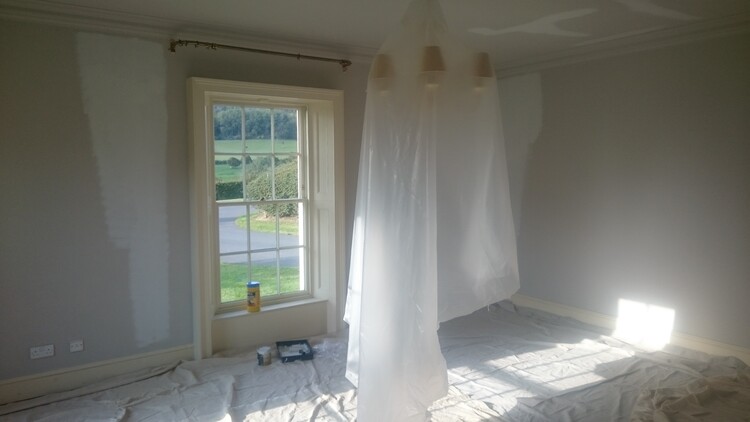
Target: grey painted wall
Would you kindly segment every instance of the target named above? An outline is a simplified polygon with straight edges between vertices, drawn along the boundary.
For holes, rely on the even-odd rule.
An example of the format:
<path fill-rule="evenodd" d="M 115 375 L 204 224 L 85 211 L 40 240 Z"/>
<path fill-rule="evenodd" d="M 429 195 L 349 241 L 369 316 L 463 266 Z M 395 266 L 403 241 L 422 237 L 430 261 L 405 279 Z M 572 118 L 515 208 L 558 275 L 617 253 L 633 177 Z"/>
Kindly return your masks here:
<path fill-rule="evenodd" d="M 367 65 L 355 64 L 344 74 L 336 65 L 235 52 L 185 48 L 174 54 L 167 52 L 168 39 L 139 39 L 25 23 L 3 21 L 0 27 L 0 142 L 0 337 L 0 380 L 193 343 L 192 332 L 186 79 L 191 76 L 337 89 L 345 89 L 347 173 L 356 175 L 364 105 Z M 55 343 L 56 357 L 31 361 L 28 356 L 29 346 Z M 86 352 L 69 354 L 68 341 L 84 338 Z M 356 180 L 347 180 L 347 210 L 352 210 Z"/>
<path fill-rule="evenodd" d="M 746 303 L 750 295 L 750 35 L 746 33 L 563 67 L 501 81 L 502 100 L 511 171 L 514 211 L 517 215 L 521 294 L 615 316 L 618 299 L 628 299 L 674 309 L 676 331 L 750 348 L 750 306 Z"/>
<path fill-rule="evenodd" d="M 0 189 L 0 380 L 192 343 L 192 327 L 189 253 L 188 164 L 185 79 L 190 76 L 340 89 L 345 90 L 347 236 L 350 240 L 364 105 L 367 65 L 356 64 L 344 74 L 331 65 L 232 52 L 185 48 L 172 55 L 166 51 L 166 41 L 93 34 L 70 29 L 3 21 L 0 30 Z M 503 80 L 501 86 L 515 222 L 518 230 L 522 293 L 614 316 L 619 297 L 675 308 L 677 312 L 676 330 L 750 348 L 748 297 L 750 293 L 750 244 L 749 49 L 747 35 L 716 39 L 576 65 Z M 108 97 L 102 88 L 87 90 L 85 84 L 106 84 L 108 79 L 81 75 L 98 60 L 120 60 L 132 70 L 110 81 L 138 91 L 129 97 L 121 88 Z M 126 163 L 119 163 L 106 147 L 121 134 L 124 126 L 147 138 L 120 150 Z M 27 358 L 30 345 L 56 344 L 57 357 L 32 361 Z M 154 186 L 141 186 L 138 177 L 145 167 L 153 167 L 155 152 L 161 167 Z M 110 204 L 122 197 L 139 198 L 125 214 L 112 214 Z M 86 340 L 86 353 L 68 354 L 66 342 L 76 337 Z M 104 46 L 132 49 L 141 44 L 145 50 L 113 57 Z M 152 224 L 159 229 L 156 238 L 131 234 Z M 138 98 L 145 98 L 152 113 L 136 117 Z M 152 288 L 157 299 L 148 303 L 136 300 Z M 143 321 L 154 317 L 159 329 L 144 331 Z"/>

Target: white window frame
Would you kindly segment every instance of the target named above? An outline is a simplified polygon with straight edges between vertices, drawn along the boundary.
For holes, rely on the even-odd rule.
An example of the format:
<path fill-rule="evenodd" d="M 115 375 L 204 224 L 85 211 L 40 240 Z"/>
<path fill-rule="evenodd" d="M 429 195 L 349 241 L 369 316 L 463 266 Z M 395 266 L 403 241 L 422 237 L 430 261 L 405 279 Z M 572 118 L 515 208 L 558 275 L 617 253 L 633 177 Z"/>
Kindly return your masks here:
<path fill-rule="evenodd" d="M 306 268 L 309 293 L 287 297 L 286 302 L 262 307 L 261 313 L 273 310 L 283 312 L 284 308 L 311 300 L 325 301 L 327 332 L 334 332 L 340 328 L 343 307 L 341 301 L 344 296 L 344 202 L 343 95 L 342 91 L 200 78 L 189 78 L 188 83 L 188 115 L 190 127 L 191 230 L 194 318 L 194 354 L 197 359 L 213 354 L 212 324 L 219 313 L 233 312 L 230 316 L 253 318 L 240 303 L 234 308 L 222 306 L 217 295 L 219 290 L 218 245 L 217 207 L 215 199 L 213 139 L 213 102 L 232 102 L 292 106 L 306 109 L 307 167 L 308 179 L 305 184 L 307 195 L 306 224 L 308 258 Z"/>

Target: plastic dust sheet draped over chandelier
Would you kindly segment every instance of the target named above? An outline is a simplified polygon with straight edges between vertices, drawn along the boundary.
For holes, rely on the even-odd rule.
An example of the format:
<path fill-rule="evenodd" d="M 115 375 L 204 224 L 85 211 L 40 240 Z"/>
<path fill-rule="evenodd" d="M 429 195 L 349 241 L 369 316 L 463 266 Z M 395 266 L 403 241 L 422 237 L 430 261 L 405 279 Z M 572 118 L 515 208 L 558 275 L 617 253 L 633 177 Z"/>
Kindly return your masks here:
<path fill-rule="evenodd" d="M 430 404 L 447 393 L 447 374 L 437 335 L 439 322 L 469 313 L 510 296 L 518 289 L 516 250 L 496 82 L 487 56 L 470 51 L 449 35 L 437 0 L 414 0 L 407 11 L 400 30 L 384 44 L 372 65 L 368 86 L 345 320 L 350 324 L 347 377 L 358 386 L 358 421 L 424 420 Z"/>

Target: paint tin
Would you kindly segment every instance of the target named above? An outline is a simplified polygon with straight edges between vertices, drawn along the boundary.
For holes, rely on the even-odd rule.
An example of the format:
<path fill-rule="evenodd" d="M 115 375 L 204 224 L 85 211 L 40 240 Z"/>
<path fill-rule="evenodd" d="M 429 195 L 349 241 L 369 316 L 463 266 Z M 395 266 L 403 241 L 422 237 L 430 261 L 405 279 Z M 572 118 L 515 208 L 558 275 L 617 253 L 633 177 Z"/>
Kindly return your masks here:
<path fill-rule="evenodd" d="M 271 348 L 267 346 L 257 348 L 257 358 L 259 366 L 266 366 L 271 364 Z"/>
<path fill-rule="evenodd" d="M 247 284 L 247 308 L 248 312 L 258 312 L 260 309 L 260 283 L 256 281 L 248 281 Z"/>

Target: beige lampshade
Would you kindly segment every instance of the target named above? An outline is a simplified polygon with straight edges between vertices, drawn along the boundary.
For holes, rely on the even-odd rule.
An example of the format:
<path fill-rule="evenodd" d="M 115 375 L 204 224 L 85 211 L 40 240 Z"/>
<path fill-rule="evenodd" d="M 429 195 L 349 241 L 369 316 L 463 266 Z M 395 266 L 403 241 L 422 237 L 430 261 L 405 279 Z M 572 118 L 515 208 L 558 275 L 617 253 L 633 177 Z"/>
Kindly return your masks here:
<path fill-rule="evenodd" d="M 373 70 L 373 78 L 377 79 L 384 78 L 389 78 L 393 76 L 393 67 L 391 58 L 388 54 L 376 54 L 374 61 Z"/>
<path fill-rule="evenodd" d="M 423 48 L 422 65 L 421 72 L 441 72 L 446 70 L 441 50 L 439 46 L 427 46 Z"/>

